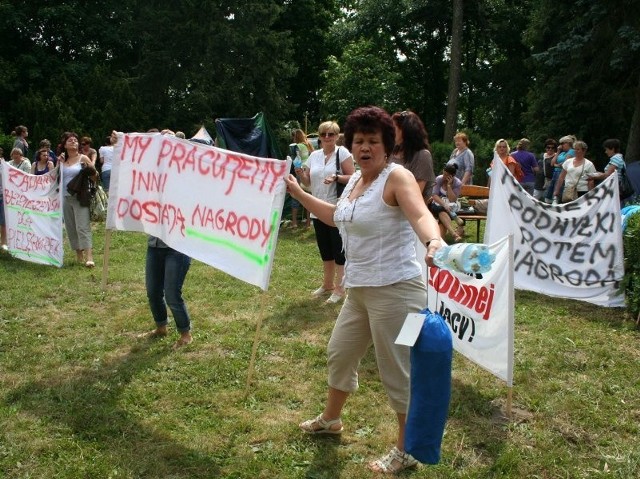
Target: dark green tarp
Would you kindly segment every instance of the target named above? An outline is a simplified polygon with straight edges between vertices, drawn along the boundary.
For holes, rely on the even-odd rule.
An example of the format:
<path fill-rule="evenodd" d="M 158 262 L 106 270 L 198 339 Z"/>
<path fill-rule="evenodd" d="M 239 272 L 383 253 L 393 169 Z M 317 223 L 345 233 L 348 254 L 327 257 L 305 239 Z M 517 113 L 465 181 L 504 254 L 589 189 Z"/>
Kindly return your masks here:
<path fill-rule="evenodd" d="M 230 118 L 216 119 L 215 123 L 217 134 L 217 138 L 218 146 L 225 149 L 255 156 L 266 158 L 283 159 L 276 140 L 264 117 L 264 115 L 261 111 L 252 118 Z"/>
<path fill-rule="evenodd" d="M 264 117 L 264 115 L 261 111 L 252 118 L 232 118 L 216 119 L 215 123 L 217 135 L 216 141 L 218 147 L 233 151 L 264 158 L 271 158 L 285 160 L 281 154 L 276 140 Z M 286 212 L 290 211 L 291 197 L 287 192 L 282 210 Z"/>

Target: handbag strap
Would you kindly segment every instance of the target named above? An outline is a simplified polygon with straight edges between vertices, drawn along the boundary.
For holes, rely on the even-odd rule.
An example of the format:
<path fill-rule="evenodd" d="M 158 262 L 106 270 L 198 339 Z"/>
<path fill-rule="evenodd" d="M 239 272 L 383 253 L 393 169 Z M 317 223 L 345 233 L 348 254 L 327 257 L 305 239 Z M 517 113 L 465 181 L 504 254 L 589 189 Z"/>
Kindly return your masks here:
<path fill-rule="evenodd" d="M 577 180 L 576 184 L 576 188 L 577 188 L 577 184 L 580 180 L 582 177 L 584 170 L 586 162 L 586 158 L 584 158 L 582 168 Z"/>
<path fill-rule="evenodd" d="M 340 146 L 336 147 L 336 175 L 340 174 L 341 171 L 339 159 L 339 156 Z"/>

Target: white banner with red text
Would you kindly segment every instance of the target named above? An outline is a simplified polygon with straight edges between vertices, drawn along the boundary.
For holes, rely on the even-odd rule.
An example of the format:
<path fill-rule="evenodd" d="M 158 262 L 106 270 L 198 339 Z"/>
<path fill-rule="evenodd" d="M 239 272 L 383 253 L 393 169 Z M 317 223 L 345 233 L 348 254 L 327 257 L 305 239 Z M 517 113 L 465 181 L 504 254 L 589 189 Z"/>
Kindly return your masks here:
<path fill-rule="evenodd" d="M 624 296 L 619 290 L 624 274 L 623 244 L 618 187 L 615 174 L 610 176 L 593 189 L 578 199 L 566 204 L 553 205 L 538 201 L 526 193 L 500 161 L 494 163 L 488 210 L 485 242 L 490 243 L 508 235 L 514 235 L 514 283 L 516 288 L 538 292 L 546 295 L 580 300 L 607 307 L 624 307 Z"/>
<path fill-rule="evenodd" d="M 3 194 L 7 235 L 7 244 L 9 251 L 14 257 L 31 262 L 62 267 L 63 263 L 63 245 L 62 196 L 57 169 L 42 175 L 31 175 L 15 168 L 2 161 Z"/>
<path fill-rule="evenodd" d="M 114 152 L 107 220 L 107 228 L 112 229 L 144 232 L 162 239 L 167 245 L 189 256 L 219 269 L 241 280 L 267 290 L 274 256 L 281 213 L 286 191 L 284 177 L 290 172 L 288 162 L 274 159 L 259 158 L 213 147 L 166 135 L 143 133 L 120 134 Z"/>
<path fill-rule="evenodd" d="M 489 246 L 491 253 L 495 254 L 495 260 L 490 271 L 481 275 L 473 276 L 435 267 L 426 267 L 426 278 L 428 295 L 426 304 L 431 311 L 440 313 L 452 331 L 454 349 L 472 361 L 506 382 L 508 386 L 512 386 L 513 379 L 514 305 L 514 293 L 511 263 L 510 244 L 511 239 L 507 237 Z M 417 254 L 422 255 L 427 252 L 422 248 Z"/>

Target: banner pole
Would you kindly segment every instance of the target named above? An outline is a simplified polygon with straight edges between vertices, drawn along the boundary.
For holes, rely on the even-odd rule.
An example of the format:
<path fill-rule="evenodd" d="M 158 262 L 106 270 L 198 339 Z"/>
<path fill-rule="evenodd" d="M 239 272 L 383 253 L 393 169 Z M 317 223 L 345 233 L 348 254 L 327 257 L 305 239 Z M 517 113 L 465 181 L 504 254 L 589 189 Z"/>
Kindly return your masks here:
<path fill-rule="evenodd" d="M 507 402 L 506 408 L 507 418 L 511 421 L 513 417 L 512 414 L 512 409 L 513 391 L 513 387 L 509 385 L 508 389 Z"/>
<path fill-rule="evenodd" d="M 102 285 L 102 291 L 105 292 L 107 283 L 108 273 L 109 255 L 110 249 L 111 235 L 112 229 L 106 229 L 103 259 Z"/>
<path fill-rule="evenodd" d="M 248 369 L 247 378 L 244 395 L 245 399 L 248 397 L 250 385 L 252 380 L 253 373 L 255 368 L 255 360 L 259 343 L 261 327 L 266 309 L 266 292 L 263 292 L 261 301 L 260 310 L 258 317 L 254 339 L 249 366 Z"/>

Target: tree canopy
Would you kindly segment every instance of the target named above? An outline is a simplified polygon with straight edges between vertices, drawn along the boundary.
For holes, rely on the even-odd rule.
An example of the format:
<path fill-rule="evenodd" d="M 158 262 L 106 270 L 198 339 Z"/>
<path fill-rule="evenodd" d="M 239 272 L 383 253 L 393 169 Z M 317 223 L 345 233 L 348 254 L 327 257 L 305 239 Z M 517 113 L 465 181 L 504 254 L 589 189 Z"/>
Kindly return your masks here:
<path fill-rule="evenodd" d="M 411 109 L 420 115 L 434 140 L 461 128 L 488 139 L 530 137 L 536 143 L 572 132 L 595 147 L 608 137 L 621 138 L 630 159 L 640 159 L 640 17 L 628 13 L 640 8 L 640 0 L 580 0 L 568 3 L 545 0 L 480 0 L 472 3 L 448 0 L 232 0 L 171 2 L 59 0 L 32 2 L 11 0 L 0 3 L 5 26 L 0 33 L 0 120 L 5 134 L 20 123 L 29 126 L 33 140 L 48 137 L 54 142 L 62 131 L 73 130 L 101 139 L 113 129 L 143 131 L 153 127 L 195 131 L 202 123 L 211 127 L 216 117 L 249 117 L 262 110 L 275 127 L 309 118 L 309 130 L 329 117 L 341 123 L 352 108 L 364 104 L 377 104 L 390 110 Z M 453 31 L 454 4 L 463 18 L 461 30 Z"/>

